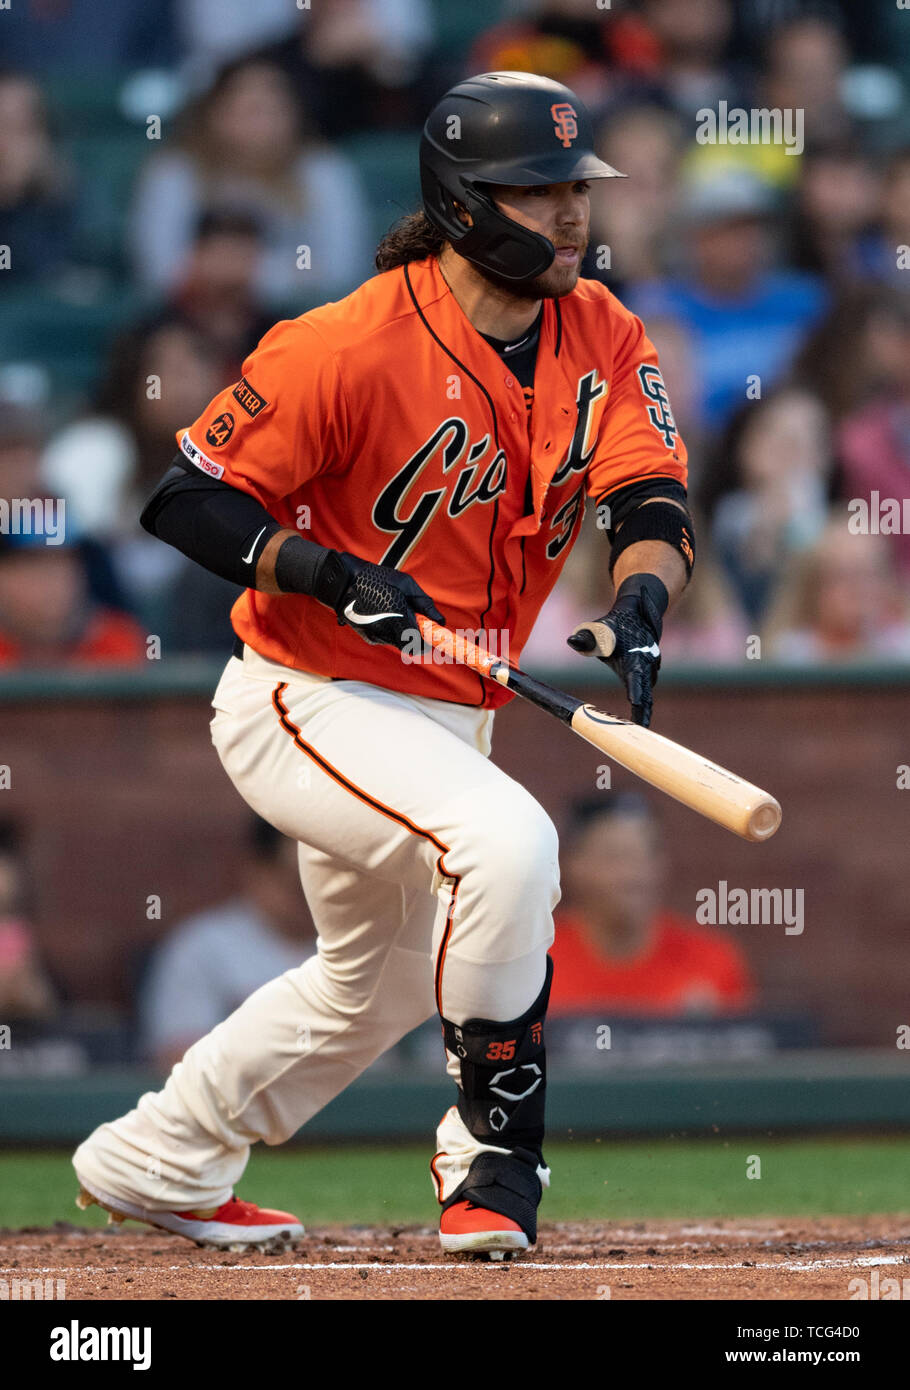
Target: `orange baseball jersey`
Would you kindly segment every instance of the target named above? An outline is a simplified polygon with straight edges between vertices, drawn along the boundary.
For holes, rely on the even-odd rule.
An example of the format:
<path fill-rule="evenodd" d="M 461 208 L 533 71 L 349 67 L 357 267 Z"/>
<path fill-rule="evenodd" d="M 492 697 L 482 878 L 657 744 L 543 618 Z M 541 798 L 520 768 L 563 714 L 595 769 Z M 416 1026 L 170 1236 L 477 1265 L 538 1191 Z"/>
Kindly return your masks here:
<path fill-rule="evenodd" d="M 193 425 L 176 436 L 184 457 L 204 472 L 256 497 L 276 520 L 320 544 L 407 571 L 438 605 L 450 627 L 488 633 L 490 651 L 505 652 L 515 662 L 580 530 L 586 498 L 597 500 L 644 475 L 686 482 L 686 456 L 659 371 L 656 352 L 639 321 L 600 283 L 581 279 L 570 295 L 544 302 L 531 411 L 526 411 L 521 385 L 460 309 L 433 257 L 374 276 L 346 298 L 274 325 L 244 363 L 242 380 L 222 391 Z M 268 595 L 248 588 L 231 611 L 235 632 L 261 655 L 288 666 L 466 704 L 496 707 L 513 698 L 509 692 L 461 666 L 406 661 L 392 646 L 370 645 L 309 595 Z"/>

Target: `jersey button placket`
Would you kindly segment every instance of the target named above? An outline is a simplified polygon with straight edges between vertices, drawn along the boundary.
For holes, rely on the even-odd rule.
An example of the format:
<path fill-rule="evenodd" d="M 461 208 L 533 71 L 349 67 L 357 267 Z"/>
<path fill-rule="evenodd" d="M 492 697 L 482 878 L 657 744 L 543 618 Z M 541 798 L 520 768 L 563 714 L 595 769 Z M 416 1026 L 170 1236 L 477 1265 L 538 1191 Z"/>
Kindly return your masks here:
<path fill-rule="evenodd" d="M 504 377 L 504 384 L 507 389 L 511 390 L 517 385 L 514 376 L 507 373 Z M 511 411 L 509 417 L 512 423 L 517 423 L 519 416 L 515 411 Z"/>

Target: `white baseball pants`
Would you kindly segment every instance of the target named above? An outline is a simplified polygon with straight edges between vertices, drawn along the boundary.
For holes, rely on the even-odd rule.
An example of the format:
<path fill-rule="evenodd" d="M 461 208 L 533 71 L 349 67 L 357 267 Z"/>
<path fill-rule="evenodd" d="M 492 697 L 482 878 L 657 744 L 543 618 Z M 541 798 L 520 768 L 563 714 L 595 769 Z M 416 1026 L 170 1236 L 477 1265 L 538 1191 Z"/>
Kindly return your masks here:
<path fill-rule="evenodd" d="M 88 1185 L 155 1210 L 208 1209 L 227 1200 L 245 1167 L 251 1142 L 282 1143 L 394 1043 L 437 1011 L 456 1024 L 479 1017 L 506 1022 L 528 1010 L 543 986 L 559 888 L 556 833 L 547 815 L 527 791 L 488 760 L 493 713 L 349 681 L 312 676 L 270 662 L 247 647 L 242 658 L 231 657 L 213 699 L 212 739 L 232 782 L 253 810 L 298 842 L 301 882 L 318 931 L 318 954 L 257 991 L 177 1062 L 161 1092 L 144 1094 L 133 1112 L 96 1130 L 77 1151 L 73 1164 Z M 447 1068 L 456 1079 L 458 1062 L 450 1055 Z"/>

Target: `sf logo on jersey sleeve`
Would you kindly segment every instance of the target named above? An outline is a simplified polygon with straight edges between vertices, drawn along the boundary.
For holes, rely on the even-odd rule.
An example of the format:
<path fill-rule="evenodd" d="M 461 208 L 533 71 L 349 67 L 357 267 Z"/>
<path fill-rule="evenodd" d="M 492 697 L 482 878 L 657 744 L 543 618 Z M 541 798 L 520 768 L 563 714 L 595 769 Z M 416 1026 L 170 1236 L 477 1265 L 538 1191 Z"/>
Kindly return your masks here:
<path fill-rule="evenodd" d="M 642 364 L 637 373 L 643 394 L 650 403 L 647 412 L 652 425 L 661 436 L 668 450 L 674 450 L 679 437 L 668 395 L 659 367 L 649 364 Z"/>

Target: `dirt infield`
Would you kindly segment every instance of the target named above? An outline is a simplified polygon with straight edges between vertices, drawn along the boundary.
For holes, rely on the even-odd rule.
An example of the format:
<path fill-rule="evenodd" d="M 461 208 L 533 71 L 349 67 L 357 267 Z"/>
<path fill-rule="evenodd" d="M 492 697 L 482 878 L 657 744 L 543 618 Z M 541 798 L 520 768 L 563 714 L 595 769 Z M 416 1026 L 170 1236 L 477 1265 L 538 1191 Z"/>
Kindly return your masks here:
<path fill-rule="evenodd" d="M 347 1300 L 598 1299 L 654 1300 L 851 1299 L 864 1280 L 873 1297 L 910 1297 L 910 1216 L 819 1220 L 733 1220 L 703 1224 L 677 1222 L 544 1224 L 536 1248 L 512 1264 L 466 1263 L 440 1254 L 436 1233 L 419 1228 L 327 1227 L 310 1230 L 295 1252 L 280 1256 L 224 1254 L 194 1247 L 181 1239 L 131 1226 L 92 1231 L 59 1223 L 55 1228 L 0 1231 L 0 1277 L 16 1297 L 11 1281 L 65 1280 L 65 1299 Z"/>

